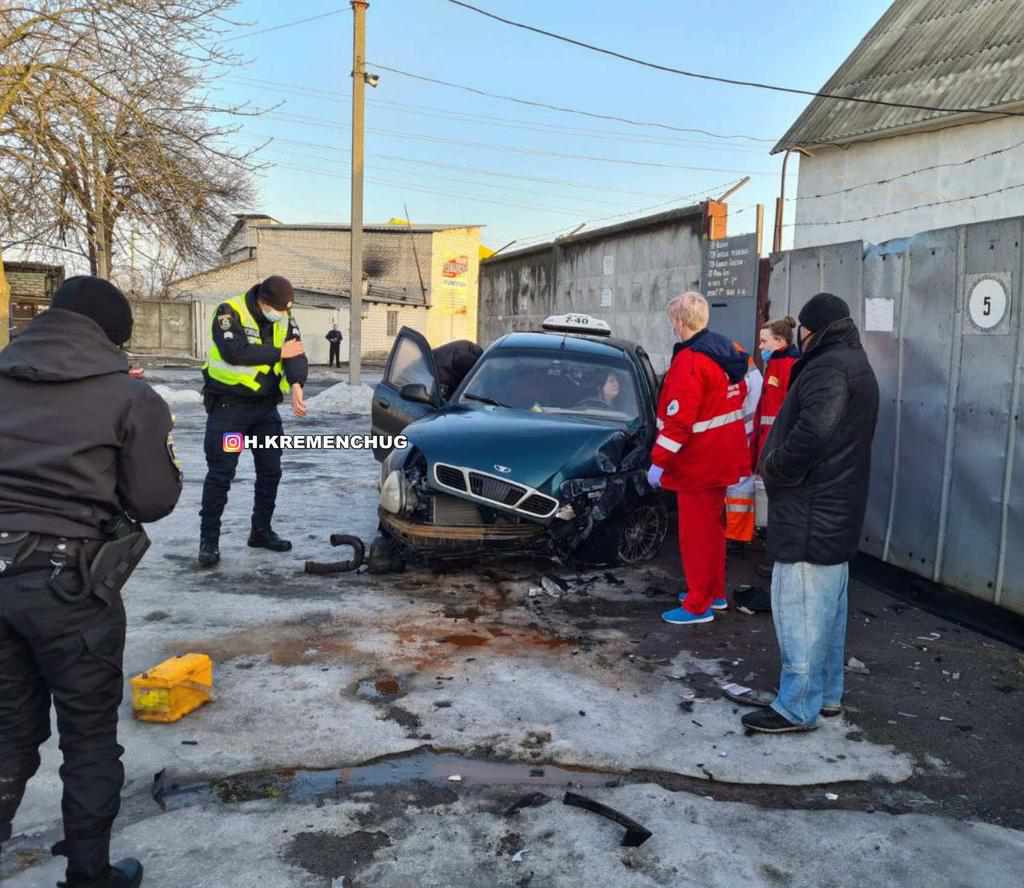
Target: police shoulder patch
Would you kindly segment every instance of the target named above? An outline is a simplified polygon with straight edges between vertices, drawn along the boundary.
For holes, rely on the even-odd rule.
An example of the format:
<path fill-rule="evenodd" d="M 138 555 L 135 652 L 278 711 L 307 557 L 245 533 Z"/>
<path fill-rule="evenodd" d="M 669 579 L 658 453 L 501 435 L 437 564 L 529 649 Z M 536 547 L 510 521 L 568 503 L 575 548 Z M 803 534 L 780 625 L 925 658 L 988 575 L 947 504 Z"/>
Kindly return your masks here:
<path fill-rule="evenodd" d="M 176 454 L 174 446 L 173 436 L 173 432 L 169 432 L 167 436 L 166 445 L 168 454 L 172 462 L 178 470 L 179 476 L 182 474 L 182 468 L 181 463 Z"/>
<path fill-rule="evenodd" d="M 676 415 L 679 411 L 679 404 L 677 400 L 672 400 L 667 406 L 666 410 L 666 414 L 671 417 Z"/>
<path fill-rule="evenodd" d="M 227 314 L 219 315 L 219 324 L 221 329 L 225 331 L 229 330 L 232 324 L 232 320 L 231 316 Z"/>

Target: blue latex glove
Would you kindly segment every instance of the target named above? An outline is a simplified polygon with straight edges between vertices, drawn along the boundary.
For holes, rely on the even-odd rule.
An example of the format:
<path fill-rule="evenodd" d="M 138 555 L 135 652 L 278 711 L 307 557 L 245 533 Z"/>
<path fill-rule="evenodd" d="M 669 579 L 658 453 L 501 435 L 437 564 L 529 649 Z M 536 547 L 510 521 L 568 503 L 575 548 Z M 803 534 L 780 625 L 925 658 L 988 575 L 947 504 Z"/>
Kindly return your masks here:
<path fill-rule="evenodd" d="M 662 468 L 652 464 L 648 470 L 647 475 L 648 484 L 653 488 L 658 489 L 661 487 L 661 479 L 664 470 Z"/>

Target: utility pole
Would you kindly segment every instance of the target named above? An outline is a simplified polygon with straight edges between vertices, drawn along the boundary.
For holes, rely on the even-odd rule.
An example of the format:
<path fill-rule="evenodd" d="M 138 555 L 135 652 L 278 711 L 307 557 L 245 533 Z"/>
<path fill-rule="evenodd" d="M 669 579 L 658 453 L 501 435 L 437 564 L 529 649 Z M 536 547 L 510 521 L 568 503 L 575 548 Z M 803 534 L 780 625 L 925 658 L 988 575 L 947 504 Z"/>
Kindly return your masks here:
<path fill-rule="evenodd" d="M 361 383 L 361 331 L 363 284 L 363 201 L 364 143 L 365 43 L 365 15 L 369 4 L 368 0 L 350 0 L 354 15 L 353 24 L 352 117 L 351 239 L 349 361 L 350 365 L 350 384 L 354 386 Z"/>

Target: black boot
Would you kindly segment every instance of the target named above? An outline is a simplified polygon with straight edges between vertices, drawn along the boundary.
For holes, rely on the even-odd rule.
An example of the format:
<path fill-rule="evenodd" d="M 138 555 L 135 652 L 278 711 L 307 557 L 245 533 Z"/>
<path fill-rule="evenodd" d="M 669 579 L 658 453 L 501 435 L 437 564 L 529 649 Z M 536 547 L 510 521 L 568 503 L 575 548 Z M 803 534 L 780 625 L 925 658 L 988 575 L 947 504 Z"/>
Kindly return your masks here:
<path fill-rule="evenodd" d="M 248 546 L 255 548 L 262 548 L 278 552 L 283 552 L 290 551 L 292 547 L 291 542 L 280 537 L 270 528 L 253 528 L 248 539 Z"/>
<path fill-rule="evenodd" d="M 212 567 L 219 563 L 220 555 L 217 541 L 213 540 L 201 540 L 198 557 L 198 563 L 200 567 L 205 568 Z"/>
<path fill-rule="evenodd" d="M 58 882 L 58 888 L 140 888 L 143 878 L 143 866 L 139 861 L 133 858 L 126 858 L 111 866 L 106 874 L 88 881 L 73 879 L 67 882 Z"/>

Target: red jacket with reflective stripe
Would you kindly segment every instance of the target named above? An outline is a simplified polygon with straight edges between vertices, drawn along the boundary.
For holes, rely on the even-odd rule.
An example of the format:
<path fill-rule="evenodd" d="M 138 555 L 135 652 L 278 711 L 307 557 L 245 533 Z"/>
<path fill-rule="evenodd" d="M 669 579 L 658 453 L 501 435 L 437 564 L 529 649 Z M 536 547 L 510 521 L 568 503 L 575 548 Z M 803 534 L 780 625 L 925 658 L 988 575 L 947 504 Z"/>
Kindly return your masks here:
<path fill-rule="evenodd" d="M 723 337 L 707 334 L 722 340 L 732 353 L 729 357 L 738 368 L 738 382 L 732 382 L 720 363 L 703 350 L 693 347 L 684 347 L 678 351 L 663 382 L 658 405 L 658 435 L 651 454 L 652 463 L 664 469 L 661 484 L 666 489 L 676 491 L 728 486 L 749 473 L 750 449 L 744 426 L 742 409 L 747 387 L 743 378 L 748 356 L 736 350 Z"/>
<path fill-rule="evenodd" d="M 799 356 L 797 349 L 791 346 L 788 350 L 775 352 L 769 360 L 765 368 L 762 392 L 755 415 L 755 430 L 752 448 L 752 467 L 755 472 L 762 451 L 785 399 L 789 387 L 791 371 Z"/>

